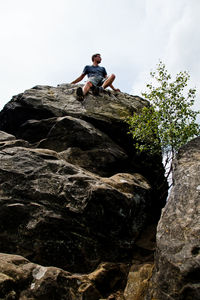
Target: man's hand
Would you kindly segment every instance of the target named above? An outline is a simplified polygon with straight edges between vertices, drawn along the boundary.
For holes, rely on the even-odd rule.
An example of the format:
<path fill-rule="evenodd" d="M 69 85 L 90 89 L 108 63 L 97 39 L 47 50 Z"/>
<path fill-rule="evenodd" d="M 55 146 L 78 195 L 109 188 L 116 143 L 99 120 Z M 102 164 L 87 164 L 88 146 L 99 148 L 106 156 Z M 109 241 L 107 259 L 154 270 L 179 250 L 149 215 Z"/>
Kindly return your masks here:
<path fill-rule="evenodd" d="M 111 83 L 110 86 L 114 91 L 121 92 L 120 89 L 116 89 Z"/>

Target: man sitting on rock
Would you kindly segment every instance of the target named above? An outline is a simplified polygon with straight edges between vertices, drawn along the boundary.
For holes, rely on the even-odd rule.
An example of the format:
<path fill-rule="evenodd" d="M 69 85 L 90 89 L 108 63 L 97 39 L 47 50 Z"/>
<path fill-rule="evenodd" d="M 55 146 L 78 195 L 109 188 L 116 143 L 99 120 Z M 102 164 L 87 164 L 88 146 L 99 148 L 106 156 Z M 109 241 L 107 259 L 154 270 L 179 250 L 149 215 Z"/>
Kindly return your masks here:
<path fill-rule="evenodd" d="M 116 91 L 120 92 L 120 90 L 115 88 L 112 84 L 115 78 L 115 77 L 114 73 L 107 77 L 107 73 L 105 68 L 99 66 L 102 60 L 100 54 L 93 54 L 92 57 L 93 64 L 89 66 L 89 65 L 85 66 L 83 72 L 77 79 L 70 83 L 73 84 L 80 82 L 85 76 L 86 75 L 88 76 L 88 80 L 82 89 L 81 87 L 77 88 L 77 100 L 82 101 L 84 100 L 84 97 L 89 91 L 92 87 L 93 93 L 95 95 L 99 95 L 99 92 L 103 92 L 107 87 L 111 87 L 114 91 Z"/>

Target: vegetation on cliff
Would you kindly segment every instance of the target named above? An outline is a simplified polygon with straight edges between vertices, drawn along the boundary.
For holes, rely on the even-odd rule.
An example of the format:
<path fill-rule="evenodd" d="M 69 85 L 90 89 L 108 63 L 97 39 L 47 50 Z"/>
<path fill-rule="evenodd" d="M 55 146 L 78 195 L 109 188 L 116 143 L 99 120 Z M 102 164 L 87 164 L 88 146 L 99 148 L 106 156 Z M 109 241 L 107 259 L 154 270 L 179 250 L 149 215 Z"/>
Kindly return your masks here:
<path fill-rule="evenodd" d="M 192 109 L 196 94 L 196 89 L 192 88 L 187 91 L 186 90 L 190 77 L 187 71 L 177 73 L 174 81 L 170 80 L 173 79 L 166 69 L 165 64 L 160 61 L 155 72 L 151 72 L 150 74 L 156 84 L 151 83 L 147 84 L 148 91 L 143 94 L 144 97 L 149 100 L 151 105 L 142 109 L 140 114 L 136 113 L 127 119 L 129 126 L 129 132 L 133 137 L 136 142 L 135 145 L 140 152 L 147 151 L 153 154 L 162 152 L 166 171 L 167 178 L 171 172 L 171 163 L 180 147 L 196 136 L 198 136 L 200 132 L 200 127 L 196 122 L 196 118 L 199 112 Z"/>

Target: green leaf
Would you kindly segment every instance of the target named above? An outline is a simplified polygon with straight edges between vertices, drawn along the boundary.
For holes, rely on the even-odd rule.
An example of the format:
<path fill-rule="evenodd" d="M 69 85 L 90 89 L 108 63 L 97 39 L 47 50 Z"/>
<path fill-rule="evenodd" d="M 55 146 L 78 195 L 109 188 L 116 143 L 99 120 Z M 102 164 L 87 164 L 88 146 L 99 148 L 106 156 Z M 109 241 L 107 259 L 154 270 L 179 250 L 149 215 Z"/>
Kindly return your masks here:
<path fill-rule="evenodd" d="M 162 152 L 163 156 L 169 157 L 168 153 L 171 151 L 170 157 L 174 158 L 180 147 L 196 136 L 200 135 L 200 127 L 196 122 L 196 118 L 200 111 L 193 111 L 192 108 L 196 95 L 196 88 L 191 88 L 186 92 L 185 90 L 187 86 L 190 75 L 186 71 L 178 73 L 173 82 L 171 76 L 167 71 L 164 63 L 160 61 L 155 72 L 149 73 L 156 84 L 150 83 L 146 85 L 147 91 L 142 94 L 142 96 L 149 100 L 151 105 L 148 107 L 143 108 L 140 114 L 135 114 L 127 119 L 127 122 L 129 126 L 129 134 L 131 134 L 135 142 L 135 146 L 138 151 L 148 151 L 153 154 Z"/>

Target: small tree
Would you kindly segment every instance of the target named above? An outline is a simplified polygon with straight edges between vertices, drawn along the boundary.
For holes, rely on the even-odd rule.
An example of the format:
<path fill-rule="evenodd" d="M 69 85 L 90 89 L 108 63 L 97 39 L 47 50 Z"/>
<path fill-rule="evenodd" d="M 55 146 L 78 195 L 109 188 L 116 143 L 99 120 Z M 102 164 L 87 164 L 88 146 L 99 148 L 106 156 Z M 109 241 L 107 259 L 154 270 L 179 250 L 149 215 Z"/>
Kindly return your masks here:
<path fill-rule="evenodd" d="M 150 75 L 156 82 L 156 86 L 151 85 L 153 83 L 147 84 L 148 91 L 141 95 L 150 101 L 150 106 L 143 108 L 140 114 L 135 114 L 128 118 L 129 132 L 133 137 L 136 142 L 136 148 L 140 151 L 147 151 L 153 154 L 161 153 L 163 156 L 163 163 L 166 170 L 166 177 L 170 176 L 171 170 L 172 160 L 175 156 L 179 148 L 194 137 L 200 134 L 200 126 L 195 122 L 198 112 L 193 111 L 191 107 L 193 106 L 196 93 L 196 89 L 189 89 L 186 94 L 184 91 L 190 77 L 187 72 L 181 72 L 177 74 L 175 80 L 171 82 L 171 76 L 167 71 L 165 66 L 160 60 L 156 72 L 151 72 Z"/>

